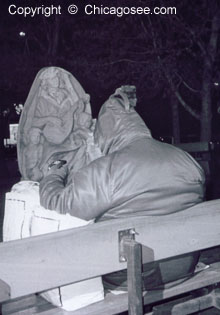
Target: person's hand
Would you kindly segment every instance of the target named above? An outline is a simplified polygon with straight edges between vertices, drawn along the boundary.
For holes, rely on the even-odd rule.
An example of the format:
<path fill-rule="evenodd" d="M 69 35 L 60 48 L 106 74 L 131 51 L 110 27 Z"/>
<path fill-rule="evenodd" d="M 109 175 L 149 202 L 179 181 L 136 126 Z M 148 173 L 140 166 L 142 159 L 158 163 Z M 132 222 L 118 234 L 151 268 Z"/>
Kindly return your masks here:
<path fill-rule="evenodd" d="M 53 174 L 57 174 L 63 178 L 67 178 L 66 177 L 68 174 L 68 168 L 66 163 L 67 162 L 62 160 L 58 160 L 53 162 L 48 166 L 47 173 L 45 175 L 47 176 Z"/>

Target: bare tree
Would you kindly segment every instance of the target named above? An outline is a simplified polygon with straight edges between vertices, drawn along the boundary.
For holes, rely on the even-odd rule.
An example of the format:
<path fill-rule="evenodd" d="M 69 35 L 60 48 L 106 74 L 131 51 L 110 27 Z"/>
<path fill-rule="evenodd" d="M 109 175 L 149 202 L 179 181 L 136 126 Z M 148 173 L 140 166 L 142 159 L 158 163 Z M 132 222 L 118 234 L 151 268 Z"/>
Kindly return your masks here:
<path fill-rule="evenodd" d="M 157 23 L 153 23 L 149 17 L 149 25 L 154 49 L 160 69 L 168 83 L 171 93 L 175 95 L 179 102 L 195 119 L 200 121 L 200 141 L 210 141 L 212 136 L 212 111 L 211 107 L 214 71 L 216 60 L 220 27 L 220 9 L 217 1 L 210 2 L 203 0 L 199 4 L 186 1 L 176 9 L 184 11 L 185 12 L 176 16 L 168 17 L 165 24 L 163 18 L 157 19 Z M 145 32 L 147 27 L 142 23 Z M 171 103 L 176 107 L 176 102 Z"/>
<path fill-rule="evenodd" d="M 211 137 L 211 129 L 212 115 L 211 111 L 212 85 L 216 67 L 218 61 L 220 17 L 218 0 L 202 0 L 194 2 L 187 0 L 182 1 L 168 0 L 154 0 L 153 4 L 166 7 L 177 5 L 177 15 L 124 16 L 123 19 L 109 16 L 89 16 L 77 15 L 73 17 L 69 15 L 55 16 L 49 18 L 41 17 L 26 21 L 22 30 L 21 23 L 11 25 L 7 34 L 0 34 L 2 58 L 0 84 L 4 90 L 20 91 L 25 89 L 26 95 L 36 74 L 40 68 L 50 65 L 64 67 L 76 76 L 88 92 L 93 94 L 101 102 L 121 84 L 133 84 L 137 86 L 139 100 L 143 105 L 146 99 L 153 99 L 157 94 L 162 100 L 163 91 L 166 90 L 166 99 L 169 99 L 173 114 L 173 131 L 176 141 L 180 141 L 180 131 L 178 119 L 178 109 L 180 105 L 201 125 L 200 140 L 210 141 Z M 137 0 L 137 5 L 152 6 L 152 1 L 146 0 Z M 24 37 L 12 36 L 19 29 L 25 33 Z M 117 0 L 115 5 L 127 5 L 127 1 Z M 6 44 L 3 43 L 6 36 L 10 38 Z M 141 110 L 147 112 L 148 108 L 143 106 Z M 10 41 L 11 52 L 7 46 Z M 92 102 L 95 109 L 96 100 Z M 7 71 L 10 63 L 11 71 Z"/>

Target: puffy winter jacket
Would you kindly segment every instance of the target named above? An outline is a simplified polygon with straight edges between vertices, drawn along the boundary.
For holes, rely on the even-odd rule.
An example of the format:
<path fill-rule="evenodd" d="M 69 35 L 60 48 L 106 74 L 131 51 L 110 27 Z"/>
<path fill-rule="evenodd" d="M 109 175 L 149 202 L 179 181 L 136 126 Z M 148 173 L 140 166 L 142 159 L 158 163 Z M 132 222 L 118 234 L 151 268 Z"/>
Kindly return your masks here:
<path fill-rule="evenodd" d="M 54 209 L 61 213 L 68 212 L 73 215 L 87 220 L 95 218 L 99 221 L 123 217 L 157 215 L 159 220 L 161 215 L 183 210 L 203 201 L 204 185 L 204 175 L 202 169 L 190 155 L 168 144 L 162 143 L 153 139 L 149 130 L 143 121 L 133 108 L 125 108 L 123 100 L 119 97 L 113 95 L 103 106 L 100 112 L 95 132 L 95 140 L 99 145 L 104 156 L 92 162 L 87 166 L 74 173 L 70 174 L 72 184 L 65 187 L 65 179 L 66 173 L 65 168 L 55 171 L 40 182 L 40 199 L 43 206 L 50 209 Z M 185 277 L 193 272 L 198 258 L 198 253 L 181 256 L 170 260 L 149 264 L 144 264 L 144 288 L 149 289 L 154 288 L 168 282 Z M 107 275 L 103 279 L 106 288 L 122 290 L 126 289 L 126 271 L 122 271 Z M 143 256 L 143 262 L 147 261 Z"/>
<path fill-rule="evenodd" d="M 54 209 L 61 213 L 67 213 L 88 220 L 92 219 L 103 220 L 129 216 L 152 215 L 161 215 L 183 210 L 203 200 L 204 188 L 204 177 L 202 169 L 189 154 L 173 146 L 154 140 L 149 130 L 134 108 L 126 109 L 123 105 L 123 101 L 120 97 L 112 96 L 103 106 L 100 112 L 95 132 L 95 140 L 99 145 L 104 156 L 94 161 L 87 166 L 74 173 L 68 175 L 71 179 L 71 185 L 65 186 L 65 172 L 61 169 L 44 178 L 40 185 L 40 197 L 41 203 L 45 208 Z"/>

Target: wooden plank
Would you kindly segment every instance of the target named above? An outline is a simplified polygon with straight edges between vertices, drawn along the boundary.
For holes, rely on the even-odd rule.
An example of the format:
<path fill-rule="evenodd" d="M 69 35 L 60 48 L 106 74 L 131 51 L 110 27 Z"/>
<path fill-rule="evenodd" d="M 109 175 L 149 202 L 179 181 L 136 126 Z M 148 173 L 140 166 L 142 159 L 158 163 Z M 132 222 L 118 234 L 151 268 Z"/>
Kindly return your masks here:
<path fill-rule="evenodd" d="M 213 295 L 214 303 L 214 307 L 220 311 L 220 288 L 216 288 Z"/>
<path fill-rule="evenodd" d="M 133 218 L 108 221 L 88 226 L 10 242 L 0 244 L 0 278 L 11 286 L 11 297 L 13 298 L 53 288 L 62 285 L 90 278 L 126 268 L 126 263 L 120 263 L 118 257 L 118 232 L 125 229 L 134 228 L 138 234 L 136 237 L 137 242 L 142 243 L 143 253 L 146 261 L 153 261 L 170 257 L 201 249 L 212 247 L 219 245 L 220 233 L 220 200 L 215 200 L 200 204 L 184 211 L 170 215 Z"/>
<path fill-rule="evenodd" d="M 197 152 L 208 152 L 210 151 L 210 147 L 209 142 L 194 142 L 190 143 L 184 143 L 176 144 L 177 147 L 181 148 L 181 149 L 190 153 Z"/>
<path fill-rule="evenodd" d="M 3 303 L 2 308 L 2 315 L 11 314 L 22 312 L 23 314 L 23 311 L 31 313 L 31 310 L 34 315 L 34 310 L 35 310 L 40 306 L 45 306 L 46 304 L 50 307 L 53 306 L 45 300 L 40 297 L 41 296 L 33 295 L 29 295 L 29 296 L 22 298 L 14 299 L 10 301 Z"/>
<path fill-rule="evenodd" d="M 127 272 L 128 294 L 128 307 L 129 315 L 143 315 L 143 310 L 142 287 L 142 264 L 141 245 L 133 240 L 126 240 L 124 243 L 125 251 L 127 259 Z"/>
<path fill-rule="evenodd" d="M 153 307 L 153 314 L 156 315 L 162 315 L 166 314 L 175 315 L 182 315 L 196 313 L 203 310 L 213 307 L 214 305 L 213 297 L 211 293 L 201 296 L 192 298 L 192 296 L 187 298 L 187 297 L 179 299 L 166 303 L 163 304 L 159 306 Z"/>
<path fill-rule="evenodd" d="M 28 315 L 37 314 L 42 312 L 42 314 L 49 312 L 54 315 L 63 315 L 63 310 L 53 305 L 38 295 L 30 295 L 24 298 L 13 299 L 12 301 L 3 303 L 2 308 L 2 315 L 6 315 L 21 314 Z"/>
<path fill-rule="evenodd" d="M 41 297 L 37 297 L 33 296 L 33 302 L 26 302 L 26 299 L 20 299 L 11 302 L 6 302 L 3 306 L 3 310 L 7 310 L 5 306 L 6 304 L 9 310 L 4 312 L 3 311 L 3 315 L 9 315 L 17 314 L 17 310 L 21 310 L 23 315 L 27 315 L 31 314 L 39 313 L 43 315 L 104 315 L 102 314 L 108 315 L 117 314 L 126 311 L 128 308 L 128 294 L 114 295 L 109 292 L 106 296 L 104 301 L 98 302 L 73 312 L 67 312 L 61 309 L 53 307 L 52 305 L 44 301 Z M 170 288 L 167 288 L 149 291 L 144 294 L 144 305 L 150 304 L 177 296 L 191 291 L 196 290 L 209 285 L 220 282 L 220 261 L 219 263 L 213 264 L 210 268 L 201 272 L 197 274 L 193 277 L 178 284 L 174 282 L 170 284 Z M 34 312 L 30 314 L 29 310 L 34 310 Z M 11 306 L 9 309 L 9 304 Z M 35 304 L 35 308 L 33 308 Z"/>
<path fill-rule="evenodd" d="M 144 305 L 152 304 L 157 302 L 175 297 L 179 295 L 183 294 L 220 282 L 220 262 L 215 264 L 214 264 L 208 269 L 200 272 L 187 280 L 182 280 L 178 285 L 175 281 L 169 284 L 170 287 L 156 290 L 152 290 L 144 293 Z M 127 310 L 127 304 L 128 298 L 127 294 L 124 294 L 116 296 L 112 294 L 107 294 L 104 301 L 91 305 L 87 307 L 71 313 L 68 315 L 88 315 L 86 314 L 94 315 L 98 315 L 107 314 L 105 315 L 117 314 Z M 106 311 L 102 313 L 103 309 Z M 50 315 L 48 314 L 42 314 L 45 315 Z"/>

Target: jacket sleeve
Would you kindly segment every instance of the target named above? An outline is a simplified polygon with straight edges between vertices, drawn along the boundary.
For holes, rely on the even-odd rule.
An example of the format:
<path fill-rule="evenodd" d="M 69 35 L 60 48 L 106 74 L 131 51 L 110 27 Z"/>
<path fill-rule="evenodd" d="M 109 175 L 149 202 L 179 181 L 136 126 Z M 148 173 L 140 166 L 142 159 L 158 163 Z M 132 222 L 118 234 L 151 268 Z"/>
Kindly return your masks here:
<path fill-rule="evenodd" d="M 69 174 L 72 180 L 71 184 L 65 187 L 65 182 L 66 172 L 62 168 L 45 177 L 40 184 L 40 202 L 42 206 L 48 209 L 55 210 L 58 212 L 63 214 L 68 213 L 71 215 L 87 220 L 95 219 L 96 217 L 100 216 L 111 207 L 110 159 L 107 155 L 94 161 L 87 166 L 72 174 Z"/>

